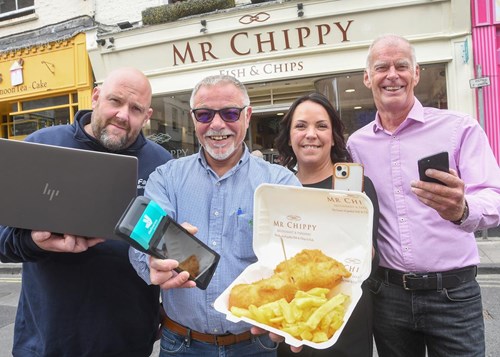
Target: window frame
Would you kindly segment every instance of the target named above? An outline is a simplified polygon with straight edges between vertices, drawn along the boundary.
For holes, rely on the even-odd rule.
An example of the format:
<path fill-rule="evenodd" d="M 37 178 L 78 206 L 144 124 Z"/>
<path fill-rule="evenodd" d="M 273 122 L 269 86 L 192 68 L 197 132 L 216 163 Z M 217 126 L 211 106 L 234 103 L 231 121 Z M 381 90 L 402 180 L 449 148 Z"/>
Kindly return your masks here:
<path fill-rule="evenodd" d="M 19 0 L 13 0 L 15 4 L 16 8 L 16 10 L 9 11 L 4 13 L 0 12 L 0 21 L 3 21 L 23 16 L 29 15 L 35 13 L 35 4 L 34 6 L 35 1 L 33 0 L 33 5 L 20 8 L 19 7 Z"/>

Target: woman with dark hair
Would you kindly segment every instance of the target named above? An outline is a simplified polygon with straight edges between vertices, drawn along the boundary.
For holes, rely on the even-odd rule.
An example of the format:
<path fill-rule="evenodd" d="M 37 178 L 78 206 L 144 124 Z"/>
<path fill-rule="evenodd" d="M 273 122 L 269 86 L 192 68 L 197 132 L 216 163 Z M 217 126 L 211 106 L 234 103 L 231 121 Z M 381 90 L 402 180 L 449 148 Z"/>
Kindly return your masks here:
<path fill-rule="evenodd" d="M 276 139 L 276 147 L 280 154 L 281 164 L 296 172 L 297 177 L 304 187 L 310 187 L 332 189 L 333 165 L 338 162 L 352 162 L 351 156 L 346 147 L 346 141 L 344 137 L 344 126 L 337 112 L 327 98 L 319 93 L 312 93 L 298 98 L 291 106 L 288 112 L 280 122 L 279 133 Z M 372 307 L 371 296 L 365 281 L 362 286 L 363 292 L 361 297 L 336 344 L 327 349 L 318 350 L 305 346 L 300 353 L 292 353 L 288 345 L 281 343 L 278 350 L 278 356 L 302 356 L 315 357 L 319 356 L 352 357 L 372 357 L 373 353 L 372 320 Z M 372 264 L 372 272 L 376 269 L 378 258 L 376 251 L 376 239 L 378 227 L 378 218 L 379 212 L 376 192 L 370 179 L 365 176 L 364 181 L 364 190 L 374 206 L 373 233 L 374 258 Z"/>

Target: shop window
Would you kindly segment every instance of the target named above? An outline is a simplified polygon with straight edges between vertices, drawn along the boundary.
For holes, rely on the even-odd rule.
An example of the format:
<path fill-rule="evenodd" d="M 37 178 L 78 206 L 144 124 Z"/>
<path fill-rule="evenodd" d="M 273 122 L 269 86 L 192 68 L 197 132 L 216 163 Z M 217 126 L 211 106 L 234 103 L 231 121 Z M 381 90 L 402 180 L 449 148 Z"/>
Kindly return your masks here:
<path fill-rule="evenodd" d="M 153 114 L 148 124 L 144 129 L 144 134 L 150 139 L 156 142 L 168 150 L 176 158 L 187 156 L 192 154 L 198 151 L 198 143 L 195 136 L 194 129 L 190 113 L 189 101 L 190 93 L 179 94 L 159 97 L 154 97 L 151 105 L 153 109 Z"/>
<path fill-rule="evenodd" d="M 7 137 L 11 139 L 22 139 L 35 131 L 49 126 L 70 124 L 74 115 L 78 109 L 78 103 L 74 101 L 77 98 L 74 93 L 66 95 L 24 101 L 14 102 L 10 104 L 11 109 L 7 121 Z"/>
<path fill-rule="evenodd" d="M 280 120 L 294 100 L 300 96 L 316 91 L 322 93 L 327 96 L 338 111 L 346 129 L 346 137 L 374 119 L 376 110 L 371 90 L 365 87 L 363 81 L 363 71 L 327 76 L 261 83 L 248 84 L 247 87 L 253 109 L 252 119 L 245 140 L 250 150 L 260 150 L 268 161 L 276 162 L 278 155 L 274 147 L 274 141 L 278 132 Z M 169 150 L 176 157 L 186 156 L 198 151 L 199 147 L 194 131 L 193 123 L 189 113 L 190 109 L 189 102 L 191 92 L 184 92 L 171 95 L 154 97 L 152 102 L 153 116 L 144 131 L 147 136 Z M 415 90 L 415 95 L 424 106 L 447 109 L 446 74 L 446 65 L 442 63 L 435 64 L 421 65 L 420 81 Z"/>
<path fill-rule="evenodd" d="M 346 136 L 374 120 L 376 110 L 371 91 L 363 85 L 363 72 L 357 72 L 324 78 L 315 81 L 315 89 L 327 96 L 338 111 L 343 122 L 346 127 Z M 420 65 L 420 80 L 414 91 L 416 96 L 423 106 L 443 109 L 447 109 L 446 69 L 445 64 Z"/>
<path fill-rule="evenodd" d="M 31 14 L 35 12 L 34 7 L 34 0 L 0 0 L 0 21 L 6 20 Z"/>

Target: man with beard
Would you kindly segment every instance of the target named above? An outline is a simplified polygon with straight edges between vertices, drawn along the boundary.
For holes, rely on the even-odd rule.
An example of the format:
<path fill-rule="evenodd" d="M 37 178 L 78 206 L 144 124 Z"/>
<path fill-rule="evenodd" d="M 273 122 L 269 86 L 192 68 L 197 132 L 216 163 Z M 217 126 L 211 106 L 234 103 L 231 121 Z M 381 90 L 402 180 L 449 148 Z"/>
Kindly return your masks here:
<path fill-rule="evenodd" d="M 243 322 L 231 323 L 213 307 L 214 301 L 247 266 L 257 261 L 252 245 L 254 191 L 262 183 L 301 185 L 292 172 L 281 166 L 269 163 L 251 154 L 244 142 L 252 111 L 246 87 L 232 76 L 216 75 L 204 79 L 194 87 L 190 102 L 191 114 L 197 137 L 202 147 L 199 153 L 169 162 L 161 166 L 151 175 L 146 187 L 145 195 L 160 205 L 173 219 L 180 222 L 198 238 L 221 255 L 219 263 L 208 289 L 170 289 L 177 287 L 193 287 L 194 283 L 187 280 L 188 272 L 174 273 L 179 262 L 169 259 L 161 260 L 148 257 L 144 254 L 132 249 L 130 255 L 133 265 L 145 281 L 162 288 L 162 299 L 167 316 L 163 323 L 160 357 L 174 353 L 179 356 L 212 356 L 221 354 L 235 356 L 275 356 L 277 344 L 271 341 L 268 335 L 254 336 L 249 331 L 251 326 Z"/>
<path fill-rule="evenodd" d="M 88 238 L 0 226 L 0 261 L 5 262 L 23 262 L 22 275 L 22 286 L 16 319 L 14 335 L 13 356 L 132 356 L 150 356 L 159 324 L 159 287 L 146 285 L 136 274 L 128 261 L 128 243 L 115 240 L 104 241 L 99 238 Z M 138 157 L 138 181 L 143 182 L 156 167 L 173 158 L 166 150 L 145 138 L 141 130 L 151 116 L 151 86 L 144 74 L 134 68 L 122 68 L 111 72 L 102 85 L 95 88 L 92 94 L 92 111 L 84 110 L 77 112 L 72 125 L 61 125 L 42 129 L 26 137 L 27 141 Z M 85 212 L 78 212 L 78 202 L 75 202 L 75 213 L 85 216 Z M 138 184 L 138 195 L 143 194 L 144 186 Z M 100 182 L 89 182 L 90 186 Z"/>

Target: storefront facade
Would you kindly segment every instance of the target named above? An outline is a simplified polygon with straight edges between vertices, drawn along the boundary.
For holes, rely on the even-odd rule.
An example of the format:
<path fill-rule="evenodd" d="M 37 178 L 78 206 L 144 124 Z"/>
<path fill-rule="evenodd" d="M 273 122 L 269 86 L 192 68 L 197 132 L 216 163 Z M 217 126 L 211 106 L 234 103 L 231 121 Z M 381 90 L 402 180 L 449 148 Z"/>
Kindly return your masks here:
<path fill-rule="evenodd" d="M 21 140 L 34 131 L 48 126 L 72 123 L 74 112 L 80 109 L 91 107 L 91 94 L 93 87 L 92 73 L 86 47 L 86 36 L 83 32 L 65 40 L 46 43 L 0 54 L 0 138 Z"/>
<path fill-rule="evenodd" d="M 370 91 L 364 87 L 362 80 L 368 46 L 376 36 L 387 33 L 397 33 L 409 39 L 415 45 L 418 61 L 422 68 L 422 78 L 416 92 L 418 97 L 425 105 L 458 110 L 475 115 L 475 100 L 468 83 L 473 76 L 473 63 L 466 56 L 471 45 L 470 3 L 463 0 L 443 1 L 367 1 L 338 1 L 314 0 L 306 2 L 289 1 L 237 7 L 221 12 L 199 15 L 169 23 L 104 34 L 88 33 L 87 47 L 97 83 L 99 83 L 113 67 L 132 66 L 142 69 L 153 85 L 153 116 L 145 133 L 166 147 L 177 157 L 188 155 L 198 150 L 193 124 L 189 114 L 189 100 L 191 89 L 202 78 L 208 75 L 221 73 L 234 75 L 247 85 L 254 111 L 247 140 L 250 149 L 260 149 L 271 157 L 278 121 L 294 99 L 303 94 L 316 90 L 326 94 L 339 111 L 349 133 L 372 120 L 375 111 Z"/>
<path fill-rule="evenodd" d="M 498 162 L 500 165 L 500 121 L 499 117 L 500 109 L 500 1 L 496 0 L 474 0 L 472 3 L 472 31 L 474 62 L 477 78 L 483 79 L 477 83 L 475 89 L 478 105 L 477 115 L 487 135 Z"/>

